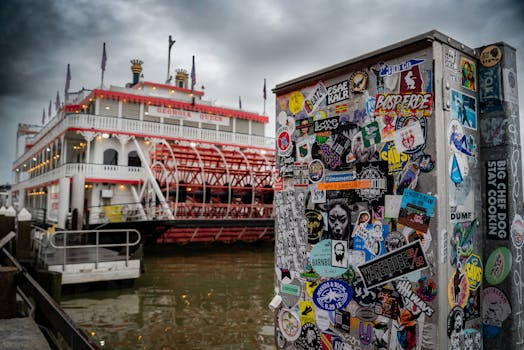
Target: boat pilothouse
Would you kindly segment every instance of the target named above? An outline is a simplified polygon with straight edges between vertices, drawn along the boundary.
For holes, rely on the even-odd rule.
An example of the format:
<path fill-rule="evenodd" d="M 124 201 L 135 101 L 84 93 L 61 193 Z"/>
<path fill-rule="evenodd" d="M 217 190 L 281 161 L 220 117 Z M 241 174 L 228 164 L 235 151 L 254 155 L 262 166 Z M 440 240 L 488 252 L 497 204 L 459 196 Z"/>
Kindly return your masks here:
<path fill-rule="evenodd" d="M 163 233 L 161 240 L 165 242 L 217 241 L 272 239 L 274 164 L 274 139 L 264 136 L 264 127 L 268 120 L 267 116 L 238 109 L 219 107 L 203 99 L 203 90 L 193 90 L 188 87 L 189 74 L 183 69 L 177 69 L 174 81 L 163 84 L 144 81 L 142 77 L 142 60 L 132 60 L 133 82 L 121 87 L 97 88 L 67 94 L 65 103 L 60 106 L 55 117 L 41 128 L 19 123 L 18 138 L 25 136 L 25 149 L 13 164 L 14 180 L 11 191 L 13 203 L 20 208 L 27 208 L 36 220 L 51 225 L 72 230 L 121 226 L 142 223 L 162 222 Z"/>

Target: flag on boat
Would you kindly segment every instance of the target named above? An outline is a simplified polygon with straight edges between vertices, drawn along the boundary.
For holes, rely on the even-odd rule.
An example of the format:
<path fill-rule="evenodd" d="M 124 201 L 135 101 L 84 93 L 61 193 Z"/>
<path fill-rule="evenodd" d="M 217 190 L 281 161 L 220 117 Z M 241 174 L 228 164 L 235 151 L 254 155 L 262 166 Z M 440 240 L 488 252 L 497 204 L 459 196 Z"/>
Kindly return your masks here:
<path fill-rule="evenodd" d="M 267 99 L 266 86 L 266 79 L 264 79 L 263 93 L 263 97 L 265 101 Z"/>
<path fill-rule="evenodd" d="M 57 91 L 55 103 L 55 109 L 57 112 L 60 106 L 60 101 L 59 92 Z"/>
<path fill-rule="evenodd" d="M 51 112 L 52 104 L 52 100 L 49 101 L 48 112 L 48 116 L 50 120 L 51 118 Z"/>
<path fill-rule="evenodd" d="M 68 91 L 70 87 L 71 75 L 70 68 L 70 64 L 68 64 L 67 67 L 67 72 L 65 86 L 65 93 L 67 94 Z"/>
<path fill-rule="evenodd" d="M 104 41 L 103 46 L 103 51 L 101 63 L 101 67 L 102 71 L 105 71 L 106 69 L 107 56 L 106 51 L 106 44 Z"/>
<path fill-rule="evenodd" d="M 42 121 L 42 125 L 44 125 L 46 116 L 45 115 L 45 108 L 43 108 Z"/>
<path fill-rule="evenodd" d="M 191 90 L 193 91 L 196 83 L 196 79 L 195 62 L 195 58 L 193 55 L 192 59 L 192 63 L 191 78 Z"/>
<path fill-rule="evenodd" d="M 239 109 L 242 109 L 242 105 L 241 96 L 239 96 Z"/>

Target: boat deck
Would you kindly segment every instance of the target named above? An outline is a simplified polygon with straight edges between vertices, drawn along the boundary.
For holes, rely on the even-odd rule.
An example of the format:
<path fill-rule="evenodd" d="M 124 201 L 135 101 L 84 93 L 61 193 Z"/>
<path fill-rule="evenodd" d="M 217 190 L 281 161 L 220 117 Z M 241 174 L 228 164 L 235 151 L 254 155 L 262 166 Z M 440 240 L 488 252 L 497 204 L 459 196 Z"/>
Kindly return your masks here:
<path fill-rule="evenodd" d="M 118 252 L 107 248 L 85 247 L 78 249 L 57 249 L 49 246 L 44 254 L 47 265 L 78 264 L 92 263 L 96 261 L 103 262 L 126 260 L 125 250 L 122 255 Z"/>

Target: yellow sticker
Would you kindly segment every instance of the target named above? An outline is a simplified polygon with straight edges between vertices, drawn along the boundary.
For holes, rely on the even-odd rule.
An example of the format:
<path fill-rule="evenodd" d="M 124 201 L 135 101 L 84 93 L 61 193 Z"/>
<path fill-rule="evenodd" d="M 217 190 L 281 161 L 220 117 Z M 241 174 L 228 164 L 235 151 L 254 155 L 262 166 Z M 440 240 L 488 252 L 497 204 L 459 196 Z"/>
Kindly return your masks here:
<path fill-rule="evenodd" d="M 311 301 L 301 301 L 299 302 L 300 308 L 300 314 L 301 324 L 303 325 L 306 323 L 310 323 L 315 324 L 314 307 L 313 302 Z"/>
<path fill-rule="evenodd" d="M 303 105 L 304 98 L 303 94 L 299 91 L 292 92 L 289 101 L 289 108 L 290 112 L 294 114 L 298 114 L 301 110 Z"/>
<path fill-rule="evenodd" d="M 318 281 L 310 281 L 306 282 L 306 290 L 309 297 L 312 297 L 313 295 L 314 290 L 316 289 L 319 284 Z"/>

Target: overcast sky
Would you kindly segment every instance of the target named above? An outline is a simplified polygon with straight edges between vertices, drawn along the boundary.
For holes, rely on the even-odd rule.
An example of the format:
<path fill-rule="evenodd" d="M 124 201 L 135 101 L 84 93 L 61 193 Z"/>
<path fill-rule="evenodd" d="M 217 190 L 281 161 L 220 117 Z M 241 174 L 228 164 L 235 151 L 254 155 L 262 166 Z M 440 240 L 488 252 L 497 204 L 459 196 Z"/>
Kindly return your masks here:
<path fill-rule="evenodd" d="M 100 66 L 103 41 L 107 46 L 107 65 L 104 83 L 122 86 L 131 80 L 130 59 L 139 58 L 144 61 L 143 72 L 145 81 L 165 82 L 167 71 L 167 48 L 169 34 L 176 40 L 172 50 L 172 72 L 176 67 L 191 71 L 191 58 L 195 54 L 197 86 L 205 86 L 205 98 L 219 105 L 238 107 L 239 95 L 245 110 L 263 113 L 263 78 L 267 79 L 267 113 L 274 126 L 275 104 L 271 89 L 277 84 L 434 29 L 444 33 L 472 48 L 503 40 L 517 49 L 520 102 L 524 106 L 524 2 L 517 0 L 446 0 L 432 1 L 416 0 L 396 1 L 354 0 L 339 1 L 285 0 L 207 0 L 141 0 L 88 0 L 0 0 L 0 184 L 11 182 L 11 169 L 15 156 L 16 127 L 19 122 L 41 125 L 42 109 L 47 109 L 50 100 L 54 101 L 58 90 L 62 102 L 67 63 L 71 64 L 71 91 L 96 88 L 100 83 Z"/>

